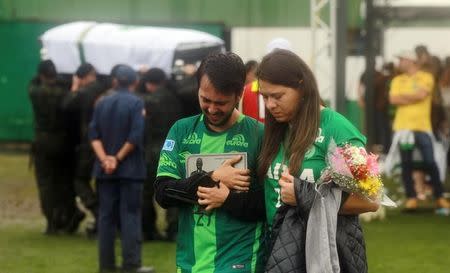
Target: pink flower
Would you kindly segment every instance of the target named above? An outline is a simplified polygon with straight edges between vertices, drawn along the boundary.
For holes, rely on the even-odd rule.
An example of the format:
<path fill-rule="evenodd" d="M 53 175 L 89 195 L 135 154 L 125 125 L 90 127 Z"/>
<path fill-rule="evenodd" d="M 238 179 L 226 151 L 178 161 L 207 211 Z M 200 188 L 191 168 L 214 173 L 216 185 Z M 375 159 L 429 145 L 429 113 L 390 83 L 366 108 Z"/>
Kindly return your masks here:
<path fill-rule="evenodd" d="M 377 161 L 378 157 L 378 156 L 373 154 L 369 154 L 367 157 L 367 167 L 369 171 L 369 173 L 373 176 L 377 176 L 379 173 L 379 166 Z"/>

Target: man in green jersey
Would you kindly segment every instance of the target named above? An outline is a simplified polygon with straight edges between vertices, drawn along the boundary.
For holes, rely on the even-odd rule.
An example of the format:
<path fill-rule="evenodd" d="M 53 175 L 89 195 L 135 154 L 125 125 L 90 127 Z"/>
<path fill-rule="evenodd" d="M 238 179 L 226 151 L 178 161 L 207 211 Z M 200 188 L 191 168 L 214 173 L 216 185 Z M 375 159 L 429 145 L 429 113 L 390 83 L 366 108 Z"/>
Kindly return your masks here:
<path fill-rule="evenodd" d="M 256 181 L 256 166 L 263 133 L 263 125 L 255 120 L 240 113 L 236 108 L 242 94 L 245 81 L 245 67 L 242 61 L 237 55 L 230 53 L 217 53 L 209 56 L 203 61 L 198 70 L 199 89 L 198 94 L 202 114 L 179 120 L 172 127 L 162 148 L 155 187 L 156 199 L 162 207 L 180 207 L 177 243 L 177 272 L 186 273 L 239 273 L 262 272 L 264 264 L 262 240 L 264 220 L 264 197 L 262 185 Z M 209 179 L 216 182 L 216 187 L 197 187 L 196 181 L 205 179 L 204 173 L 195 172 L 191 175 L 186 174 L 186 157 L 191 154 L 211 154 L 247 152 L 247 170 L 234 168 L 233 165 L 243 159 L 237 157 L 225 162 L 222 166 L 211 172 Z M 194 200 L 198 198 L 198 204 L 192 204 L 174 196 L 174 191 L 192 195 Z"/>

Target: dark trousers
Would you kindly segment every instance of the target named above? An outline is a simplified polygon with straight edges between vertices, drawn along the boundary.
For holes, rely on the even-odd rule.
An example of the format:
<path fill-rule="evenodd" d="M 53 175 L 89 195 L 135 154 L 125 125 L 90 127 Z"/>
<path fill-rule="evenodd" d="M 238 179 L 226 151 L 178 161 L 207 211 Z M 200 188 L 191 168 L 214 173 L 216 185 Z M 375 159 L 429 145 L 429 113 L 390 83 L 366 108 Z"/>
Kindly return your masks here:
<path fill-rule="evenodd" d="M 376 117 L 374 125 L 375 125 L 375 143 L 377 144 L 381 144 L 383 148 L 383 153 L 388 153 L 389 149 L 391 145 L 391 140 L 392 136 L 391 125 L 387 111 L 382 111 L 376 110 Z"/>
<path fill-rule="evenodd" d="M 99 249 L 100 270 L 115 269 L 115 242 L 116 228 L 120 218 L 120 235 L 122 251 L 122 268 L 125 270 L 131 270 L 141 266 L 141 217 L 142 195 L 142 180 L 114 179 L 97 179 L 99 202 L 99 214 L 98 227 Z"/>
<path fill-rule="evenodd" d="M 76 194 L 79 196 L 85 207 L 89 209 L 96 217 L 97 211 L 97 197 L 90 183 L 92 176 L 92 171 L 95 160 L 95 155 L 92 149 L 88 143 L 83 143 L 77 146 L 76 153 L 76 169 L 74 182 L 75 190 Z"/>
<path fill-rule="evenodd" d="M 419 150 L 422 157 L 423 165 L 423 169 L 431 178 L 431 184 L 433 188 L 433 193 L 435 198 L 442 197 L 443 189 L 442 182 L 441 184 L 438 168 L 434 158 L 434 153 L 433 148 L 432 141 L 430 137 L 427 133 L 415 131 L 414 134 L 415 145 Z M 414 188 L 414 182 L 412 176 L 413 169 L 413 165 L 412 150 L 405 150 L 400 148 L 401 161 L 402 173 L 402 178 L 404 185 L 405 190 L 407 198 L 416 198 L 416 192 Z"/>
<path fill-rule="evenodd" d="M 155 235 L 158 234 L 156 226 L 157 218 L 156 210 L 153 202 L 154 196 L 154 182 L 156 179 L 157 170 L 157 166 L 158 162 L 147 162 L 147 177 L 144 183 L 143 190 L 143 197 L 142 220 L 142 227 L 144 239 L 149 240 L 155 239 Z M 167 228 L 166 233 L 169 239 L 172 239 L 176 236 L 178 228 L 178 208 L 170 208 L 166 210 L 166 214 Z"/>
<path fill-rule="evenodd" d="M 156 212 L 153 201 L 154 195 L 154 182 L 156 178 L 157 166 L 158 162 L 147 162 L 147 177 L 144 182 L 143 189 L 143 197 L 142 220 L 142 228 L 144 237 L 147 241 L 153 239 L 157 232 L 156 227 Z"/>
<path fill-rule="evenodd" d="M 40 202 L 42 211 L 47 221 L 47 231 L 50 232 L 57 232 L 56 231 L 69 228 L 69 232 L 72 227 L 68 227 L 72 224 L 76 227 L 77 223 L 71 223 L 76 215 L 81 213 L 76 206 L 75 199 L 75 194 L 73 186 L 73 177 L 72 162 L 68 161 L 70 157 L 66 158 L 49 158 L 38 153 L 34 155 L 34 161 L 35 173 L 38 189 Z"/>

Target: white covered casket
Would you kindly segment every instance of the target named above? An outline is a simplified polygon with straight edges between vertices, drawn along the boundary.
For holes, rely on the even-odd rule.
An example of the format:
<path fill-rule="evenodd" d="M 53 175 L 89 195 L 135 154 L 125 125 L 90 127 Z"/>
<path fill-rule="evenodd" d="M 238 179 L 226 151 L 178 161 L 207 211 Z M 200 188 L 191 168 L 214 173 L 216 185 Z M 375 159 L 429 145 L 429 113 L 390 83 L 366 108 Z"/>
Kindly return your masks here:
<path fill-rule="evenodd" d="M 90 62 L 100 74 L 109 74 L 113 66 L 117 64 L 127 64 L 138 70 L 141 66 L 151 67 L 159 67 L 170 75 L 175 59 L 183 59 L 187 63 L 195 63 L 203 58 L 211 51 L 224 51 L 224 42 L 219 38 L 210 34 L 194 30 L 158 27 L 136 26 L 91 22 L 74 22 L 55 27 L 45 32 L 40 38 L 43 47 L 42 52 L 55 63 L 58 73 L 74 73 L 82 62 Z"/>

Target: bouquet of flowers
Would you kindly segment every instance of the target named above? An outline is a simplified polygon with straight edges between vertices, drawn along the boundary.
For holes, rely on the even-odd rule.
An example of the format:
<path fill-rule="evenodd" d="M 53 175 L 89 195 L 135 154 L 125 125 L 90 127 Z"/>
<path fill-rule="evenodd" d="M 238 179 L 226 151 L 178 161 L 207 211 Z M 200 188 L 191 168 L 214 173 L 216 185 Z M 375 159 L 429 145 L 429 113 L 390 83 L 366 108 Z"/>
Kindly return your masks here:
<path fill-rule="evenodd" d="M 332 181 L 339 186 L 345 191 L 352 193 L 357 193 L 370 200 L 386 206 L 395 206 L 397 205 L 384 194 L 384 187 L 379 172 L 379 168 L 377 160 L 378 156 L 367 152 L 364 147 L 359 147 L 349 144 L 338 147 L 332 140 L 329 146 L 326 160 L 328 165 L 321 174 L 320 182 L 328 182 Z"/>

